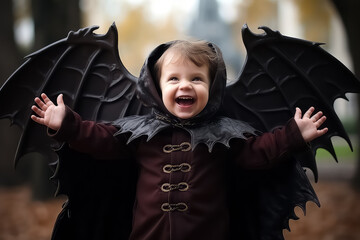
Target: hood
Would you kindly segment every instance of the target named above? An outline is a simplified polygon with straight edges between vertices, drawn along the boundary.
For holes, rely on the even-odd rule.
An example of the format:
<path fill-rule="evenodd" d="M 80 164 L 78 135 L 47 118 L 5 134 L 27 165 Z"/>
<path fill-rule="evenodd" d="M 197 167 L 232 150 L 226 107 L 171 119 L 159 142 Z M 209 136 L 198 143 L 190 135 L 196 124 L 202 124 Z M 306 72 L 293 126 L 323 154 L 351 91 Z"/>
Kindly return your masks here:
<path fill-rule="evenodd" d="M 175 41 L 161 44 L 152 51 L 146 60 L 141 70 L 137 87 L 137 97 L 145 106 L 153 108 L 158 116 L 159 115 L 171 122 L 189 125 L 199 123 L 214 116 L 218 111 L 221 105 L 226 85 L 226 70 L 221 51 L 215 44 L 209 43 L 209 45 L 218 56 L 218 62 L 216 71 L 214 77 L 211 81 L 209 92 L 209 99 L 207 104 L 203 110 L 197 115 L 189 119 L 180 119 L 172 115 L 166 108 L 162 101 L 161 93 L 158 82 L 155 77 L 156 75 L 154 70 L 154 66 L 156 62 L 162 55 Z"/>

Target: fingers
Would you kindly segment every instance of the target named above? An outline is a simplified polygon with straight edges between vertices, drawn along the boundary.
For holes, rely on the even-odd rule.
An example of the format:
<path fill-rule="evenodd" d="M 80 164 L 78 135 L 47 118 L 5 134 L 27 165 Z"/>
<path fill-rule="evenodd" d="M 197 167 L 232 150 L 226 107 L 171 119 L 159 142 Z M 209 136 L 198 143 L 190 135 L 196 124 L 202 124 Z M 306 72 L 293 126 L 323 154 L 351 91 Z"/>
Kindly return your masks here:
<path fill-rule="evenodd" d="M 318 136 L 321 136 L 325 134 L 328 130 L 328 128 L 324 128 L 319 130 L 318 131 Z"/>
<path fill-rule="evenodd" d="M 54 104 L 45 93 L 42 93 L 41 96 L 42 99 L 41 99 L 38 97 L 36 97 L 34 101 L 35 101 L 39 108 L 43 110 L 44 112 L 50 106 L 54 105 Z M 57 104 L 59 105 L 64 104 L 63 98 L 63 94 L 59 94 L 57 98 Z"/>
<path fill-rule="evenodd" d="M 311 117 L 311 120 L 314 122 L 318 121 L 321 117 L 323 114 L 320 110 L 319 112 L 318 112 Z"/>
<path fill-rule="evenodd" d="M 42 93 L 41 96 L 42 100 L 38 97 L 37 96 L 34 100 L 37 105 L 37 106 L 34 105 L 30 108 L 40 117 L 44 117 L 45 113 L 45 112 L 50 104 L 51 103 L 52 103 L 49 98 L 48 98 L 46 94 Z"/>
<path fill-rule="evenodd" d="M 322 129 L 318 129 L 316 133 L 316 136 L 313 138 L 317 138 L 320 137 L 328 132 L 328 128 L 324 128 Z"/>
<path fill-rule="evenodd" d="M 44 118 L 38 117 L 34 115 L 31 115 L 31 119 L 36 122 L 42 125 L 45 125 Z"/>
<path fill-rule="evenodd" d="M 46 94 L 42 93 L 41 96 L 42 99 L 41 99 L 38 97 L 34 98 L 36 99 L 34 100 L 39 107 L 41 109 L 45 111 L 46 111 L 46 110 L 49 106 L 54 105 L 52 101 L 48 98 Z"/>
<path fill-rule="evenodd" d="M 38 97 L 36 97 L 34 101 L 35 101 L 35 102 L 39 108 L 45 111 L 47 109 L 47 105 Z"/>
<path fill-rule="evenodd" d="M 310 118 L 313 113 L 315 109 L 314 107 L 310 107 L 305 113 L 303 117 L 306 118 Z"/>
<path fill-rule="evenodd" d="M 323 112 L 319 111 L 310 118 L 310 119 L 313 123 L 317 130 L 316 132 L 316 136 L 315 138 L 319 137 L 327 133 L 328 132 L 328 128 L 327 127 L 320 129 L 319 129 L 321 126 L 326 120 L 326 116 L 323 115 Z M 311 113 L 310 116 L 314 111 L 315 110 L 312 106 L 307 112 Z M 308 115 L 306 116 L 307 118 L 308 116 Z M 305 117 L 305 113 L 304 116 Z"/>
<path fill-rule="evenodd" d="M 31 108 L 38 116 L 43 118 L 45 114 L 45 112 L 36 106 L 34 104 Z"/>
<path fill-rule="evenodd" d="M 312 118 L 312 120 L 315 124 L 318 129 L 326 120 L 326 116 L 322 116 L 322 112 L 319 112 L 316 117 Z"/>
<path fill-rule="evenodd" d="M 297 119 L 301 119 L 302 115 L 301 109 L 297 107 L 296 106 L 296 111 L 294 115 L 294 118 Z"/>
<path fill-rule="evenodd" d="M 301 114 L 301 108 L 300 110 L 297 106 L 296 111 L 294 117 L 297 118 L 308 118 L 312 120 L 315 123 L 321 119 L 321 123 L 320 126 L 326 119 L 327 118 L 323 119 L 321 118 L 326 116 L 323 116 L 323 112 L 320 111 L 315 114 L 312 116 L 310 116 L 314 113 L 315 109 L 314 107 L 310 107 L 305 113 L 302 117 Z"/>
<path fill-rule="evenodd" d="M 38 107 L 34 105 L 30 108 L 37 114 L 35 115 L 31 115 L 31 119 L 36 122 L 42 125 L 45 125 L 44 116 L 45 118 L 45 112 L 43 109 L 45 104 L 38 98 L 37 99 L 36 97 L 35 102 L 40 106 Z"/>
<path fill-rule="evenodd" d="M 326 116 L 323 116 L 323 112 L 321 111 L 319 111 L 310 118 L 315 125 L 317 129 L 318 128 L 326 121 Z M 312 113 L 314 110 L 313 108 Z"/>
<path fill-rule="evenodd" d="M 314 107 L 311 107 L 307 110 L 303 116 L 302 117 L 302 112 L 300 108 L 296 107 L 296 111 L 294 117 L 295 118 L 301 119 L 302 118 L 310 118 L 313 113 L 315 109 Z"/>
<path fill-rule="evenodd" d="M 48 106 L 53 105 L 53 103 L 44 92 L 43 94 L 42 92 L 41 96 L 43 100 L 47 107 Z"/>
<path fill-rule="evenodd" d="M 64 105 L 63 96 L 63 94 L 59 94 L 57 98 L 57 105 Z"/>

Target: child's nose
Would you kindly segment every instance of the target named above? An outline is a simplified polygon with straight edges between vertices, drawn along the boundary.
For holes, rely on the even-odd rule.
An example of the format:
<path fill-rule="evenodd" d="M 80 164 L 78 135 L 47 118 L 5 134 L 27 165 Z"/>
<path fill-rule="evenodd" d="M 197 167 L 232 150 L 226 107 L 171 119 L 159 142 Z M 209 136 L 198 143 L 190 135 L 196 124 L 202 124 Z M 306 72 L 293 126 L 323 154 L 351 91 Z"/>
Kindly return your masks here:
<path fill-rule="evenodd" d="M 180 84 L 179 88 L 182 89 L 189 89 L 193 86 L 191 86 L 191 81 L 187 80 L 182 80 L 180 83 Z"/>

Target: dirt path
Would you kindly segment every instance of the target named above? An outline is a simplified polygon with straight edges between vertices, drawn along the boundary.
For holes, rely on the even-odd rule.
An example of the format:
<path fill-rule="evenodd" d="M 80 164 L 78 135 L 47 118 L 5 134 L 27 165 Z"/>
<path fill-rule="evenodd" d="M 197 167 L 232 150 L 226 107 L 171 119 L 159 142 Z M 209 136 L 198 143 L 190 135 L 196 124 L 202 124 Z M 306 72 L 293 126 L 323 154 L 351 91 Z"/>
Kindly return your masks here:
<path fill-rule="evenodd" d="M 285 231 L 286 240 L 360 240 L 360 194 L 353 191 L 345 181 L 323 181 L 313 185 L 322 204 L 321 208 L 317 208 L 312 202 L 307 205 L 307 213 L 305 217 L 300 209 L 296 210 L 297 214 L 301 219 L 297 221 L 291 221 L 290 225 L 292 232 Z M 0 189 L 0 240 L 49 240 L 51 235 L 52 228 L 57 215 L 61 209 L 64 199 L 56 199 L 44 202 L 32 202 L 30 190 L 26 187 L 18 187 L 10 189 Z"/>
<path fill-rule="evenodd" d="M 360 193 L 354 191 L 347 182 L 326 181 L 315 184 L 313 184 L 314 188 L 317 193 L 322 207 L 318 208 L 314 203 L 307 203 L 307 209 L 306 216 L 304 216 L 301 210 L 297 209 L 296 213 L 301 219 L 297 221 L 290 221 L 291 232 L 284 231 L 287 240 L 360 240 Z"/>

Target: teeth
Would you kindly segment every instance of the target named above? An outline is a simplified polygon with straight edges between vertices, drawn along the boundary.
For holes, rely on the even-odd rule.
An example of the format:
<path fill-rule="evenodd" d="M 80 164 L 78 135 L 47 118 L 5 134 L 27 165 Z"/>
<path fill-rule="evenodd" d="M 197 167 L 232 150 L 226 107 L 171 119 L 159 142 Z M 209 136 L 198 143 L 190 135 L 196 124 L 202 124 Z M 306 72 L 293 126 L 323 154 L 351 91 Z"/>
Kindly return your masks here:
<path fill-rule="evenodd" d="M 178 97 L 178 99 L 187 100 L 194 99 L 191 97 Z"/>
<path fill-rule="evenodd" d="M 196 101 L 195 100 L 193 97 L 187 96 L 180 96 L 175 99 L 176 103 L 181 104 L 179 105 L 187 106 L 192 104 Z"/>

